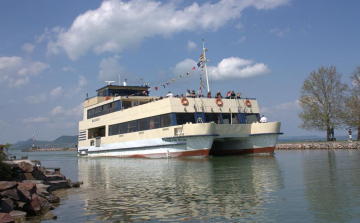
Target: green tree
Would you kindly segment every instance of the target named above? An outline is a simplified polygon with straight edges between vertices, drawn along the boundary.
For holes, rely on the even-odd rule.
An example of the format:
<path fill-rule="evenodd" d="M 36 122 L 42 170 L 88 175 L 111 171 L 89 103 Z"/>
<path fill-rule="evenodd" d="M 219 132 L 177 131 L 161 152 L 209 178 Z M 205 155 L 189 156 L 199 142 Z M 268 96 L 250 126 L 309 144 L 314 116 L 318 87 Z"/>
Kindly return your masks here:
<path fill-rule="evenodd" d="M 345 116 L 345 123 L 351 127 L 357 129 L 358 133 L 357 140 L 360 140 L 360 133 L 359 135 L 360 129 L 360 66 L 357 66 L 355 70 L 350 78 L 352 82 L 350 90 L 350 94 L 347 98 L 345 107 L 346 109 L 347 116 Z"/>
<path fill-rule="evenodd" d="M 299 115 L 303 122 L 300 126 L 303 129 L 313 131 L 327 131 L 327 140 L 330 140 L 329 134 L 331 128 L 342 128 L 344 124 L 343 119 L 345 115 L 344 109 L 346 93 L 348 88 L 347 85 L 341 82 L 341 74 L 336 71 L 336 67 L 330 66 L 332 67 L 320 67 L 317 72 L 315 71 L 311 72 L 309 76 L 304 81 L 301 91 L 301 96 L 299 100 L 299 103 L 303 110 Z"/>
<path fill-rule="evenodd" d="M 7 164 L 2 162 L 2 161 L 7 159 L 8 153 L 8 149 L 10 148 L 11 144 L 7 143 L 6 145 L 0 145 L 0 181 L 2 181 L 11 180 L 12 176 L 12 171 L 10 165 Z"/>

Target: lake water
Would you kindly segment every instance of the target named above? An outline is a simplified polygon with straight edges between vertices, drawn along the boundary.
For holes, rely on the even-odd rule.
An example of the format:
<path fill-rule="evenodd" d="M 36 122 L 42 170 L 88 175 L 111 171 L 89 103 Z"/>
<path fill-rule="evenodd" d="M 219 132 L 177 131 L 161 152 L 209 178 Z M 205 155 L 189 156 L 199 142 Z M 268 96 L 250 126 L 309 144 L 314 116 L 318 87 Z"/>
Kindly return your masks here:
<path fill-rule="evenodd" d="M 44 167 L 61 167 L 61 172 L 73 181 L 84 181 L 80 188 L 56 191 L 56 195 L 61 197 L 61 205 L 51 212 L 58 216 L 57 222 L 156 222 L 160 221 L 175 222 L 293 222 L 360 222 L 360 154 L 358 150 L 345 150 L 310 150 L 278 151 L 273 155 L 226 157 L 214 157 L 198 159 L 191 158 L 183 159 L 130 159 L 77 157 L 75 152 L 47 152 L 19 153 L 19 155 L 29 155 L 29 159 L 39 159 Z"/>

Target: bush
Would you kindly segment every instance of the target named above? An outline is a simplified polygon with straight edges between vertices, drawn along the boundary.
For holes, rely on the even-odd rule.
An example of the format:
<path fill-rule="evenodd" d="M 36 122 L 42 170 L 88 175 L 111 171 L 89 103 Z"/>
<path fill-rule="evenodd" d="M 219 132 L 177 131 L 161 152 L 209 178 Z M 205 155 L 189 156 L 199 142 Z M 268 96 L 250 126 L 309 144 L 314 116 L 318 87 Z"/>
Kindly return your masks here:
<path fill-rule="evenodd" d="M 12 170 L 10 166 L 10 165 L 7 164 L 2 162 L 1 160 L 0 162 L 0 181 L 7 181 L 12 180 Z"/>

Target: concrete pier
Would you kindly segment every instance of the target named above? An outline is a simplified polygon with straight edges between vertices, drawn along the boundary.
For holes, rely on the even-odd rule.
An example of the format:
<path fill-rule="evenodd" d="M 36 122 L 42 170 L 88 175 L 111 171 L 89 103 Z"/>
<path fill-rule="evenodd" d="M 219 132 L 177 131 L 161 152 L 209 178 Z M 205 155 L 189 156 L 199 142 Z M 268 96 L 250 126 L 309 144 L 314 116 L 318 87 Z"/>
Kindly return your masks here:
<path fill-rule="evenodd" d="M 304 142 L 284 143 L 278 143 L 276 146 L 276 150 L 304 150 L 311 149 L 315 150 L 322 149 L 360 149 L 360 141 L 354 141 L 350 142 L 346 141 L 336 142 L 332 141 L 328 142 L 325 141 L 323 142 L 319 141 L 321 142 Z"/>

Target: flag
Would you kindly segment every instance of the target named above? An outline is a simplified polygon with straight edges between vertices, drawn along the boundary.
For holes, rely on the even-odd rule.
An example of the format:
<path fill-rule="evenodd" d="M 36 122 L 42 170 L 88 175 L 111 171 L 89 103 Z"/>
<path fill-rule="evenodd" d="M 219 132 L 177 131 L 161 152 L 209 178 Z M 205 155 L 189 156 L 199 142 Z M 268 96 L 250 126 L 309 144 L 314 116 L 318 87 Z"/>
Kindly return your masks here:
<path fill-rule="evenodd" d="M 200 76 L 202 76 L 202 73 L 200 73 Z"/>
<path fill-rule="evenodd" d="M 161 87 L 162 85 L 165 89 L 165 84 L 161 84 Z"/>
<path fill-rule="evenodd" d="M 200 58 L 203 59 L 203 54 L 201 54 Z"/>
<path fill-rule="evenodd" d="M 203 88 L 199 87 L 199 94 L 202 94 L 202 89 Z"/>
<path fill-rule="evenodd" d="M 155 87 L 156 92 L 158 89 L 158 87 Z"/>
<path fill-rule="evenodd" d="M 167 84 L 168 85 L 171 83 L 168 81 Z"/>
<path fill-rule="evenodd" d="M 199 84 L 205 89 L 204 85 L 201 83 Z"/>
<path fill-rule="evenodd" d="M 186 75 L 188 76 L 189 74 L 187 71 Z"/>
<path fill-rule="evenodd" d="M 192 70 L 195 70 L 195 67 L 193 67 Z"/>
<path fill-rule="evenodd" d="M 197 62 L 197 66 L 200 67 L 201 65 L 200 61 L 198 64 Z"/>
<path fill-rule="evenodd" d="M 183 77 L 181 76 L 181 75 L 177 77 L 179 78 Z"/>

